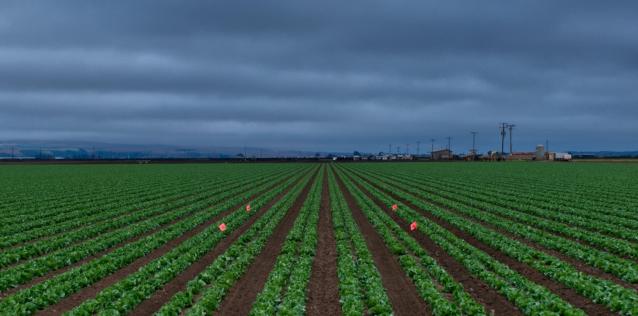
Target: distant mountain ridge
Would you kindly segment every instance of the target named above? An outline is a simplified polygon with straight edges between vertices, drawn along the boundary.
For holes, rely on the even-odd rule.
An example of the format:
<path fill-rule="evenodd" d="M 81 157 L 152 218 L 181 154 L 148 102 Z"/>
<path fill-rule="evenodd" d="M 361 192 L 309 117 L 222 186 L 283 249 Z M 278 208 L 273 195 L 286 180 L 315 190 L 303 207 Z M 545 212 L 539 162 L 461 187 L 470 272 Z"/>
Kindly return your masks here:
<path fill-rule="evenodd" d="M 570 151 L 571 154 L 576 157 L 583 156 L 589 156 L 599 158 L 623 158 L 627 157 L 632 158 L 638 158 L 638 151 Z"/>
<path fill-rule="evenodd" d="M 315 152 L 253 147 L 249 146 L 243 147 L 219 146 L 180 146 L 147 144 L 149 145 L 116 144 L 91 142 L 40 141 L 2 141 L 0 145 L 0 158 L 6 159 L 13 157 L 17 158 L 46 159 L 132 159 L 155 158 L 235 158 L 239 157 L 258 158 L 301 157 L 325 156 L 329 154 L 325 152 Z"/>

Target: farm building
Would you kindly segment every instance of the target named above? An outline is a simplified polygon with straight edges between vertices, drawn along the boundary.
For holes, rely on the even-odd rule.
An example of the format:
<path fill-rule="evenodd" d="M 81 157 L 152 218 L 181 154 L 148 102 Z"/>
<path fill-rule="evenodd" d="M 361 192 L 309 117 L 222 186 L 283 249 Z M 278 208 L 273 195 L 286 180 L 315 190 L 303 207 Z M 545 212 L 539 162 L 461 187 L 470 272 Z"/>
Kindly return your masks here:
<path fill-rule="evenodd" d="M 440 150 L 434 151 L 432 154 L 432 159 L 435 160 L 451 160 L 453 156 L 452 157 L 453 154 L 451 150 L 447 149 L 442 149 Z"/>
<path fill-rule="evenodd" d="M 513 152 L 508 156 L 508 160 L 534 160 L 536 155 L 536 153 L 534 152 Z"/>

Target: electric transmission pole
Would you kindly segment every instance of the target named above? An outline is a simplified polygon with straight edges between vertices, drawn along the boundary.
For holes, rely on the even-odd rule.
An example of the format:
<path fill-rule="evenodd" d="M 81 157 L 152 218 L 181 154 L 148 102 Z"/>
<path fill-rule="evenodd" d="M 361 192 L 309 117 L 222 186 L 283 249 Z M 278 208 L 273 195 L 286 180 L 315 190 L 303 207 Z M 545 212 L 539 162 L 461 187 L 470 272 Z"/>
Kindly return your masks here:
<path fill-rule="evenodd" d="M 511 155 L 513 151 L 512 138 L 512 129 L 516 126 L 513 124 L 508 124 L 509 132 L 510 151 L 509 149 L 510 155 Z"/>
<path fill-rule="evenodd" d="M 392 153 L 392 144 L 389 144 L 389 148 L 388 153 L 390 156 Z"/>
<path fill-rule="evenodd" d="M 472 150 L 473 160 L 475 159 L 477 154 L 476 149 L 475 143 L 476 137 L 476 135 L 479 133 L 475 131 L 472 131 L 471 133 L 473 137 Z"/>
<path fill-rule="evenodd" d="M 447 148 L 449 157 L 448 157 L 451 161 L 452 157 L 451 150 L 451 137 L 449 136 L 447 137 L 448 143 Z"/>
<path fill-rule="evenodd" d="M 434 159 L 433 158 L 434 145 L 435 139 L 432 138 L 431 141 L 431 155 L 430 159 Z"/>
<path fill-rule="evenodd" d="M 417 144 L 416 155 L 418 157 L 420 153 L 420 141 L 417 141 L 416 144 Z"/>
<path fill-rule="evenodd" d="M 500 131 L 501 143 L 501 149 L 500 153 L 499 160 L 502 160 L 504 155 L 504 144 L 506 133 L 506 128 L 508 124 L 506 123 L 501 123 L 499 127 Z"/>
<path fill-rule="evenodd" d="M 409 144 L 406 144 L 406 155 L 409 155 Z"/>

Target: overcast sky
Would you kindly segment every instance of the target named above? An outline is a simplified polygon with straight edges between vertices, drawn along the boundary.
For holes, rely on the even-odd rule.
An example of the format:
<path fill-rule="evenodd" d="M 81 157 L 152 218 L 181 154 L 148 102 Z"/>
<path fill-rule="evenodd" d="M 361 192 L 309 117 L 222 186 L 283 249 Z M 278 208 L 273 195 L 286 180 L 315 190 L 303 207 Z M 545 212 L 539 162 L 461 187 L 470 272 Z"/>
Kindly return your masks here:
<path fill-rule="evenodd" d="M 230 145 L 330 151 L 386 151 L 389 144 L 411 144 L 412 153 L 419 139 L 429 151 L 431 137 L 442 147 L 451 135 L 453 150 L 466 151 L 471 145 L 471 131 L 479 131 L 477 141 L 480 151 L 498 147 L 498 122 L 514 122 L 514 150 L 529 150 L 548 139 L 553 150 L 637 150 L 638 142 L 638 1 L 265 1 L 4 1 L 0 2 L 0 140 L 75 140 L 133 144 Z"/>

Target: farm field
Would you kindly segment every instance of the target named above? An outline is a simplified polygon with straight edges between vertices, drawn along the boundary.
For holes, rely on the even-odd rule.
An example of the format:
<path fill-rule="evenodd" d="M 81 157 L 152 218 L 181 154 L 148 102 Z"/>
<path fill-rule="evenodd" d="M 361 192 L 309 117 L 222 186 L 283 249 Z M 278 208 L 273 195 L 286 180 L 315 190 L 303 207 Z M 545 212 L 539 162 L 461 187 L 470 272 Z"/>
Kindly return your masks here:
<path fill-rule="evenodd" d="M 0 315 L 422 315 L 638 315 L 638 165 L 617 163 L 321 163 L 90 165 L 0 165 Z"/>

